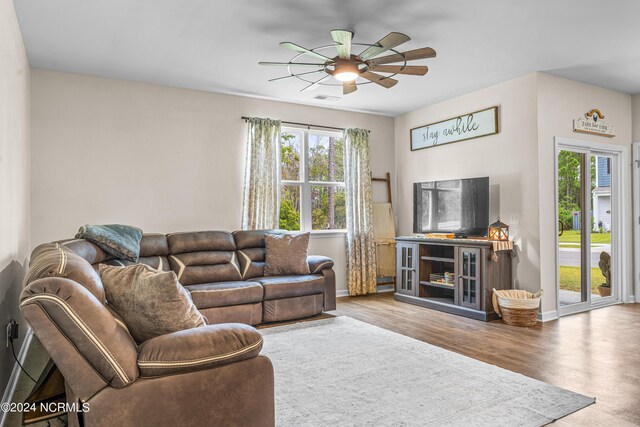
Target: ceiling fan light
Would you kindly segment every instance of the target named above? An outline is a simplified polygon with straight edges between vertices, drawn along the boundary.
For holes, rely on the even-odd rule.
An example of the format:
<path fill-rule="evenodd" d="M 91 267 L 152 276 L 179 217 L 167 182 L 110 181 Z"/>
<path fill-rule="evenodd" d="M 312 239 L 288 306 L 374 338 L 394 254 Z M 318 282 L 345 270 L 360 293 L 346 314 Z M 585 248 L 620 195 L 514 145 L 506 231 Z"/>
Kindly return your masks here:
<path fill-rule="evenodd" d="M 340 59 L 336 61 L 335 68 L 332 74 L 338 81 L 345 82 L 349 82 L 354 81 L 357 79 L 361 72 L 356 62 L 349 60 L 340 60 Z"/>
<path fill-rule="evenodd" d="M 358 78 L 359 74 L 355 72 L 349 71 L 342 71 L 344 72 L 340 72 L 334 73 L 334 77 L 338 80 L 344 82 L 349 82 L 354 81 Z"/>

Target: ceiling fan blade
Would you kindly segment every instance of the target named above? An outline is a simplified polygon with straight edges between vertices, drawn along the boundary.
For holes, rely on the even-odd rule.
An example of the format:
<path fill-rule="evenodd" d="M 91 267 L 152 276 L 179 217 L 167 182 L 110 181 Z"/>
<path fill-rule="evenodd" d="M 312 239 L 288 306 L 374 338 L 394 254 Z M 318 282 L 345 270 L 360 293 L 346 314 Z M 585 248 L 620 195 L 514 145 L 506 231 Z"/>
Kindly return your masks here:
<path fill-rule="evenodd" d="M 375 44 L 371 46 L 362 52 L 359 56 L 362 60 L 366 60 L 389 50 L 406 42 L 411 38 L 404 34 L 395 32 L 391 32 L 386 36 L 381 39 Z"/>
<path fill-rule="evenodd" d="M 368 71 L 364 71 L 359 75 L 362 77 L 386 88 L 391 88 L 399 82 L 392 78 L 385 77 L 381 75 Z"/>
<path fill-rule="evenodd" d="M 336 44 L 336 49 L 340 58 L 343 59 L 350 59 L 351 51 L 351 42 L 354 34 L 350 31 L 346 30 L 341 30 L 332 30 L 331 33 L 333 39 Z"/>
<path fill-rule="evenodd" d="M 330 77 L 331 77 L 328 73 L 327 75 L 323 77 L 315 82 L 305 87 L 301 90 L 301 92 L 305 92 L 310 91 L 318 87 L 320 84 L 322 82 Z"/>
<path fill-rule="evenodd" d="M 428 71 L 428 66 L 407 66 L 385 65 L 374 65 L 369 66 L 369 70 L 387 73 L 391 73 L 413 75 L 425 75 Z"/>
<path fill-rule="evenodd" d="M 303 47 L 293 43 L 289 42 L 283 42 L 279 45 L 286 48 L 297 52 L 306 54 L 320 59 L 326 61 L 332 61 L 332 59 L 319 53 L 315 52 Z"/>
<path fill-rule="evenodd" d="M 343 85 L 343 95 L 349 94 L 355 92 L 357 89 L 357 85 L 354 80 L 351 82 L 344 82 Z"/>
<path fill-rule="evenodd" d="M 289 78 L 298 76 L 312 74 L 322 72 L 324 72 L 324 69 L 320 70 L 318 70 L 307 72 L 294 74 L 276 78 L 274 78 L 267 81 L 275 81 Z"/>
<path fill-rule="evenodd" d="M 417 49 L 397 54 L 390 55 L 370 60 L 367 62 L 371 65 L 378 65 L 391 63 L 403 61 L 407 61 L 427 58 L 431 58 L 436 56 L 436 52 L 431 48 L 426 47 L 426 48 Z"/>
<path fill-rule="evenodd" d="M 290 65 L 303 66 L 308 66 L 323 67 L 326 65 L 323 63 L 306 63 L 284 62 L 259 62 L 259 65 L 270 66 L 286 66 Z"/>

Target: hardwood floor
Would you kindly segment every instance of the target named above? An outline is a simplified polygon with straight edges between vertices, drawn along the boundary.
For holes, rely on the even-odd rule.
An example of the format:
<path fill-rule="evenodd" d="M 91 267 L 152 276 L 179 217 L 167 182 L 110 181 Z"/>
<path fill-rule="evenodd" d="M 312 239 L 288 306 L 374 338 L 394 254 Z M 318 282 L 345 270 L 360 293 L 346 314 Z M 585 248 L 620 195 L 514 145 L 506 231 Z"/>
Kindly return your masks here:
<path fill-rule="evenodd" d="M 566 317 L 530 328 L 519 328 L 506 325 L 499 321 L 487 323 L 469 319 L 395 301 L 390 292 L 367 296 L 338 298 L 337 315 L 345 315 L 518 373 L 596 398 L 595 404 L 557 421 L 554 425 L 567 426 L 604 425 L 610 427 L 640 425 L 640 304 L 627 304 L 604 308 Z"/>

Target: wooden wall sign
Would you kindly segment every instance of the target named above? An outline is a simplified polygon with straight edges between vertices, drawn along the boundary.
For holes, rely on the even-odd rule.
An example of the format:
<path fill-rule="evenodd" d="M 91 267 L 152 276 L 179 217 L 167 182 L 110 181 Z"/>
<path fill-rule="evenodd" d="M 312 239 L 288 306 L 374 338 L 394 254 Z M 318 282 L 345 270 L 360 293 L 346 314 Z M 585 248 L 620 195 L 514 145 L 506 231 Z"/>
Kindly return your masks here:
<path fill-rule="evenodd" d="M 489 108 L 416 128 L 410 130 L 411 149 L 412 151 L 481 137 L 499 133 L 498 122 L 498 106 Z"/>
<path fill-rule="evenodd" d="M 615 137 L 614 126 L 604 121 L 604 115 L 597 109 L 592 109 L 592 110 L 584 114 L 584 117 L 580 117 L 574 120 L 574 132 L 610 137 Z"/>

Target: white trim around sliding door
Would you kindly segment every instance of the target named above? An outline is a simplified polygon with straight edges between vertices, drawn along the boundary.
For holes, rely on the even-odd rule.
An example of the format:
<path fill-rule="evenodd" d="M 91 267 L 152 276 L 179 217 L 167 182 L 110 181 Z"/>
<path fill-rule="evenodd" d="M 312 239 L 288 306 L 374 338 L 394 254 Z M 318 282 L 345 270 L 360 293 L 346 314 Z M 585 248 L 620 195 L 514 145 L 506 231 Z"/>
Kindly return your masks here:
<path fill-rule="evenodd" d="M 626 199 L 628 178 L 628 150 L 626 146 L 566 138 L 555 137 L 554 162 L 554 213 L 557 220 L 558 214 L 557 202 L 558 198 L 557 178 L 558 172 L 557 157 L 559 150 L 566 149 L 591 154 L 591 152 L 616 155 L 615 176 L 612 176 L 612 188 L 618 188 L 614 206 L 614 198 L 612 193 L 612 209 L 615 214 L 612 218 L 618 231 L 618 237 L 612 246 L 612 253 L 614 261 L 613 276 L 619 282 L 617 295 L 604 298 L 600 304 L 576 304 L 576 307 L 566 306 L 561 311 L 559 295 L 559 251 L 558 224 L 556 220 L 555 246 L 556 296 L 558 315 L 570 314 L 620 302 L 630 302 L 629 284 L 627 282 L 628 254 L 624 251 L 625 241 L 628 235 L 626 216 L 627 208 Z M 590 200 L 586 200 L 586 204 L 590 205 Z M 590 235 L 586 237 L 590 240 Z"/>
<path fill-rule="evenodd" d="M 633 152 L 632 173 L 633 177 L 632 190 L 633 209 L 634 247 L 634 264 L 633 277 L 635 302 L 640 303 L 640 142 L 634 142 L 632 148 Z"/>

